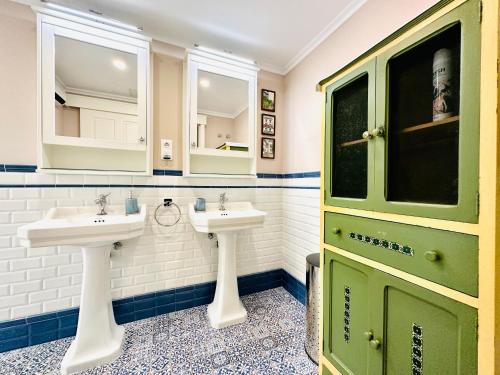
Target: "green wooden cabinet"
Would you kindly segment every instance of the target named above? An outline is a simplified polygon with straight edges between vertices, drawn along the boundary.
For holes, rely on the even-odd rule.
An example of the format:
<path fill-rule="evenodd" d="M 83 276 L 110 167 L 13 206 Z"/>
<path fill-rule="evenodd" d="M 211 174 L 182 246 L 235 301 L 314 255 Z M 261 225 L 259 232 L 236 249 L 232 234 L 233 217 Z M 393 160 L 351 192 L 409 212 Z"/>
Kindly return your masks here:
<path fill-rule="evenodd" d="M 429 280 L 476 297 L 478 296 L 478 253 L 479 245 L 477 236 L 392 222 L 327 212 L 324 221 L 324 238 L 326 243 Z"/>
<path fill-rule="evenodd" d="M 323 365 L 322 368 L 322 375 L 332 375 L 332 374 L 328 369 L 327 367 Z"/>
<path fill-rule="evenodd" d="M 477 313 L 475 309 L 384 273 L 325 250 L 323 288 L 324 297 L 323 304 L 323 354 L 342 374 L 385 374 L 389 375 L 410 374 L 418 375 L 425 374 L 469 375 L 477 373 Z M 345 332 L 349 332 L 349 338 L 345 337 Z"/>
<path fill-rule="evenodd" d="M 382 53 L 326 88 L 325 139 L 325 204 L 329 205 L 477 223 L 478 209 L 479 84 L 480 70 L 480 13 L 479 0 L 469 0 Z"/>

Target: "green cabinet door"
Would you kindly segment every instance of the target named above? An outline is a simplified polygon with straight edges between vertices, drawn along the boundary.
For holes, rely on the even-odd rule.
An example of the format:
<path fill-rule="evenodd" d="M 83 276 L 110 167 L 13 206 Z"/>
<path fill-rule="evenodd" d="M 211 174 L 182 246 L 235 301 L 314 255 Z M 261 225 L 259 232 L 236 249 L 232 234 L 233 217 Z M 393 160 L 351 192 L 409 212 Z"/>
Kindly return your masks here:
<path fill-rule="evenodd" d="M 398 375 L 402 374 L 423 375 L 477 375 L 477 310 L 468 306 L 385 273 L 325 250 L 323 269 L 323 354 L 342 374 L 365 375 Z"/>
<path fill-rule="evenodd" d="M 375 59 L 373 59 L 327 87 L 326 91 L 325 136 L 324 184 L 325 188 L 325 204 L 335 206 L 368 209 L 372 207 L 373 186 L 374 180 L 373 171 L 374 145 L 368 141 L 375 123 Z"/>
<path fill-rule="evenodd" d="M 377 57 L 376 124 L 383 131 L 378 131 L 371 142 L 375 144 L 375 176 L 374 209 L 378 211 L 475 223 L 478 218 L 477 206 L 478 178 L 480 52 L 480 12 L 479 0 L 468 0 Z"/>
<path fill-rule="evenodd" d="M 371 373 L 368 364 L 369 347 L 365 332 L 370 331 L 371 291 L 370 276 L 374 271 L 370 268 L 325 250 L 325 254 L 323 274 L 323 291 L 324 295 L 323 306 L 323 354 L 341 373 L 362 375 Z"/>
<path fill-rule="evenodd" d="M 377 285 L 377 291 L 371 296 L 373 313 L 380 317 L 374 327 L 374 335 L 380 335 L 380 346 L 372 349 L 378 357 L 378 365 L 373 354 L 371 366 L 379 367 L 384 375 L 397 375 L 404 374 L 421 375 L 425 374 L 472 375 L 477 373 L 477 311 L 473 308 L 409 283 L 377 270 L 372 276 L 372 282 Z"/>
<path fill-rule="evenodd" d="M 332 375 L 332 374 L 328 369 L 327 367 L 323 365 L 322 368 L 321 374 L 324 375 Z"/>

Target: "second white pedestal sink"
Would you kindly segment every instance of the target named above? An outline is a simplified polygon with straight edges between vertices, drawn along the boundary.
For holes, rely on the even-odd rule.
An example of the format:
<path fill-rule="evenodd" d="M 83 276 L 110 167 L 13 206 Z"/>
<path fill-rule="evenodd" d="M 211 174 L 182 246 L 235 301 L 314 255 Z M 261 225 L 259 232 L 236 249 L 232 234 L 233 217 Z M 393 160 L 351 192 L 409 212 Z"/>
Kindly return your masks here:
<path fill-rule="evenodd" d="M 22 245 L 28 247 L 38 247 L 68 245 L 81 246 L 83 255 L 83 277 L 81 299 L 76 337 L 67 351 L 61 364 L 61 374 L 68 374 L 101 365 L 118 357 L 121 353 L 124 336 L 124 328 L 116 324 L 113 313 L 110 289 L 109 262 L 111 249 L 114 242 L 133 238 L 141 235 L 144 230 L 146 215 L 146 206 L 142 205 L 139 214 L 126 216 L 123 207 L 107 206 L 108 215 L 96 215 L 97 209 L 93 207 L 78 207 L 52 208 L 44 219 L 18 228 L 18 236 Z"/>
<path fill-rule="evenodd" d="M 199 232 L 208 233 L 216 233 L 218 241 L 218 270 L 216 288 L 214 300 L 208 307 L 208 315 L 211 326 L 217 329 L 244 322 L 247 316 L 246 310 L 241 302 L 238 292 L 236 268 L 236 249 L 237 231 L 262 226 L 267 213 L 254 209 L 250 202 L 233 202 L 225 205 L 225 210 L 221 211 L 218 204 L 210 203 L 206 204 L 206 211 L 196 212 L 193 204 L 189 204 L 189 216 L 194 229 Z"/>

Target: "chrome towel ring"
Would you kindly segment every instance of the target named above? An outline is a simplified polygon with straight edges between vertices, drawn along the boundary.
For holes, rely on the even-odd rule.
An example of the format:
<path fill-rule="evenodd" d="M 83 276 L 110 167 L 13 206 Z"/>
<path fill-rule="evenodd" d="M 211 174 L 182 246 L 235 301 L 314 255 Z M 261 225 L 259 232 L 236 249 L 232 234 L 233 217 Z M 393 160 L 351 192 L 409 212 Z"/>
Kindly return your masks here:
<path fill-rule="evenodd" d="M 157 224 L 164 227 L 171 227 L 175 225 L 180 221 L 181 217 L 181 211 L 178 205 L 171 200 L 173 199 L 165 199 L 163 203 L 157 206 L 154 213 L 154 218 Z M 177 210 L 178 214 L 177 218 L 174 222 L 169 224 L 163 223 L 159 220 L 158 216 L 159 210 L 163 207 L 171 207 L 174 206 Z"/>

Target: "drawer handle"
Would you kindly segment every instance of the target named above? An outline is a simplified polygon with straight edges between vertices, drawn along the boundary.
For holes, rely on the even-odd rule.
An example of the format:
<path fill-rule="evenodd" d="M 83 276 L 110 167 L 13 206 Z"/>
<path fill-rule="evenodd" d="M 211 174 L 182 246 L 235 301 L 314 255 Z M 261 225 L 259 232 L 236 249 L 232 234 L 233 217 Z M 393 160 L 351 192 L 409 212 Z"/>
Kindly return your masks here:
<path fill-rule="evenodd" d="M 378 339 L 373 339 L 369 341 L 369 345 L 372 349 L 377 350 L 379 349 L 381 345 L 381 341 Z"/>
<path fill-rule="evenodd" d="M 341 233 L 341 229 L 336 227 L 335 227 L 331 229 L 332 233 L 337 235 Z"/>
<path fill-rule="evenodd" d="M 440 254 L 437 251 L 433 250 L 429 250 L 431 251 L 426 251 L 424 255 L 425 259 L 431 262 L 434 262 L 440 260 L 441 258 Z"/>

